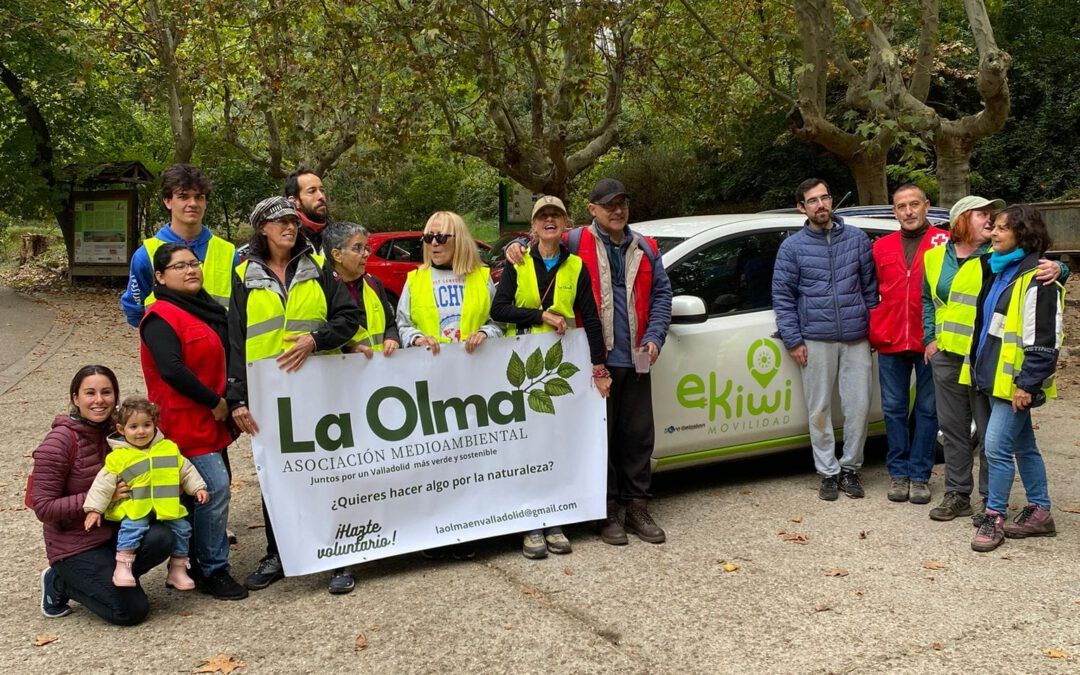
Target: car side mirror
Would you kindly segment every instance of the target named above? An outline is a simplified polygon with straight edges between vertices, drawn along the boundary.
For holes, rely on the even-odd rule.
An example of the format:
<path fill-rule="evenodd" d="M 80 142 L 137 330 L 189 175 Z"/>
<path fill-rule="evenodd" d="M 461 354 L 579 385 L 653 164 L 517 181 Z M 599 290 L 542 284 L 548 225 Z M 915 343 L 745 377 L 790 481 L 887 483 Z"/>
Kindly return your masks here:
<path fill-rule="evenodd" d="M 682 295 L 672 298 L 672 323 L 677 324 L 695 324 L 704 323 L 708 318 L 708 312 L 704 301 L 701 297 L 686 295 Z"/>

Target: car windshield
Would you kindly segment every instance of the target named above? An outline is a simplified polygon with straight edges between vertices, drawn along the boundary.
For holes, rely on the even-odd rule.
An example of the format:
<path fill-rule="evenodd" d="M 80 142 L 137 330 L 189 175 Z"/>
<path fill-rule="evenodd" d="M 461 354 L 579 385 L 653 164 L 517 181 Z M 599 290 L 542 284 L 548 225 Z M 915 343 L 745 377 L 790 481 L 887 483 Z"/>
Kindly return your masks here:
<path fill-rule="evenodd" d="M 684 237 L 659 236 L 654 238 L 657 244 L 661 254 L 665 253 L 679 244 L 686 240 Z"/>

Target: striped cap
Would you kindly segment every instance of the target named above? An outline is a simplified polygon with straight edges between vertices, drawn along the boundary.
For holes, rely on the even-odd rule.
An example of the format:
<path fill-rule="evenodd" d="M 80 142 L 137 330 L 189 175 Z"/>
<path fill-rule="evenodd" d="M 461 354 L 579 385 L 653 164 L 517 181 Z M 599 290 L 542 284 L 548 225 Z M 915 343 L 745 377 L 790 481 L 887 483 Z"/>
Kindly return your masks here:
<path fill-rule="evenodd" d="M 261 201 L 256 205 L 251 213 L 249 220 L 250 224 L 253 228 L 257 228 L 266 222 L 290 216 L 299 220 L 299 215 L 294 205 L 289 199 L 279 196 L 267 198 Z"/>

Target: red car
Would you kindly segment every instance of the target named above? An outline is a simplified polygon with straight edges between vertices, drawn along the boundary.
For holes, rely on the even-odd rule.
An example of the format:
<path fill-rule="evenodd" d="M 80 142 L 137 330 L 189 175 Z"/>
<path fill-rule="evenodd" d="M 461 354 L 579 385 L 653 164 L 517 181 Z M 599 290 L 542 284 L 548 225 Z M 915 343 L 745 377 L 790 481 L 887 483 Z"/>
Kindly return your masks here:
<path fill-rule="evenodd" d="M 418 267 L 423 262 L 422 254 L 423 250 L 422 231 L 401 231 L 397 232 L 372 232 L 367 242 L 372 252 L 367 261 L 366 272 L 371 274 L 381 281 L 392 304 L 396 305 L 409 272 Z M 486 261 L 491 247 L 484 243 L 478 242 L 481 258 Z"/>

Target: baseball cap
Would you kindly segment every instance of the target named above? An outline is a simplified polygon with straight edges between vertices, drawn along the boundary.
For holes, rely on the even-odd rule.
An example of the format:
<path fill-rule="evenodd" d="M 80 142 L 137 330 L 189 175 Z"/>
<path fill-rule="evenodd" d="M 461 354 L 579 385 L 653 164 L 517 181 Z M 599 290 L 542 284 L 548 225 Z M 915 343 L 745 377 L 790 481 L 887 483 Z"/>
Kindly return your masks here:
<path fill-rule="evenodd" d="M 989 206 L 996 210 L 1004 208 L 1006 204 L 1003 200 L 999 199 L 989 200 L 985 198 L 977 196 L 970 195 L 962 198 L 955 203 L 951 208 L 949 214 L 949 221 L 950 225 L 954 225 L 958 217 L 962 214 L 967 211 L 979 209 Z"/>
<path fill-rule="evenodd" d="M 589 196 L 589 202 L 596 204 L 607 204 L 616 197 L 621 195 L 630 198 L 624 185 L 620 181 L 609 178 L 604 178 L 597 182 Z"/>
<path fill-rule="evenodd" d="M 562 200 L 557 197 L 544 195 L 537 199 L 533 207 L 530 219 L 535 218 L 538 212 L 544 208 L 550 206 L 559 209 L 564 215 L 568 215 Z"/>
<path fill-rule="evenodd" d="M 284 197 L 278 196 L 267 198 L 261 201 L 256 205 L 251 213 L 249 220 L 251 227 L 256 228 L 266 222 L 279 219 L 288 216 L 294 217 L 299 221 L 299 215 L 292 201 Z"/>

